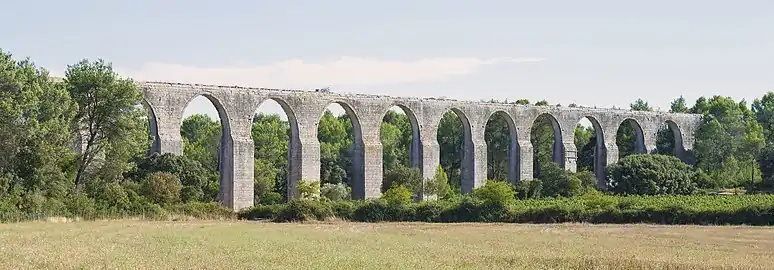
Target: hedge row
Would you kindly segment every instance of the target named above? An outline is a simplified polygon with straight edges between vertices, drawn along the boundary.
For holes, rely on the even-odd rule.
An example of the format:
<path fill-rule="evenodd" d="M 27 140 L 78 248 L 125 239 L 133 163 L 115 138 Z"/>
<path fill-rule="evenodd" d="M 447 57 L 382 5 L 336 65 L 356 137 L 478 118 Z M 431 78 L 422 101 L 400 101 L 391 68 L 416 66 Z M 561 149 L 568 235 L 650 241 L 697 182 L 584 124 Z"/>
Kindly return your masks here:
<path fill-rule="evenodd" d="M 523 200 L 508 204 L 483 200 L 468 196 L 448 201 L 436 201 L 406 204 L 388 203 L 382 200 L 332 202 L 328 201 L 296 200 L 280 205 L 257 205 L 239 212 L 237 217 L 250 220 L 268 219 L 278 222 L 316 220 L 323 220 L 335 218 L 352 221 L 369 222 L 392 221 L 449 222 L 486 222 L 541 223 L 582 222 L 591 223 L 645 223 L 668 224 L 731 225 L 774 225 L 774 195 L 754 195 L 732 196 L 710 195 L 666 196 L 631 196 L 625 197 L 601 195 L 568 198 L 533 200 Z"/>

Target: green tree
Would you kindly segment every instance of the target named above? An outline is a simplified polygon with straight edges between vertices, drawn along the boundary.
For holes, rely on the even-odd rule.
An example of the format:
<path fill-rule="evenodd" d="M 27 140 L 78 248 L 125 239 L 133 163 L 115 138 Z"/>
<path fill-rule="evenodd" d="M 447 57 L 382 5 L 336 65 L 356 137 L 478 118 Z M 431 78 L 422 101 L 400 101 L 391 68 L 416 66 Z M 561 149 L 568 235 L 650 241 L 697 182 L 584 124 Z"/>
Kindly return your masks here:
<path fill-rule="evenodd" d="M 448 174 L 449 182 L 453 190 L 461 191 L 461 174 L 462 152 L 463 133 L 464 131 L 462 122 L 455 112 L 447 111 L 443 116 L 439 124 L 437 135 L 440 151 L 440 163 L 446 173 Z"/>
<path fill-rule="evenodd" d="M 660 195 L 679 195 L 690 194 L 696 191 L 696 186 L 693 180 L 695 177 L 695 173 L 690 166 L 675 157 L 666 155 L 632 155 L 619 160 L 617 163 L 607 167 L 608 189 L 614 193 L 619 194 Z"/>
<path fill-rule="evenodd" d="M 46 198 L 60 198 L 65 197 L 72 186 L 70 166 L 76 157 L 74 152 L 68 147 L 72 142 L 73 137 L 69 131 L 69 124 L 75 114 L 75 106 L 66 90 L 59 84 L 53 82 L 45 69 L 39 68 L 29 59 L 17 61 L 13 59 L 12 55 L 0 49 L 0 128 L 0 189 L 0 197 L 5 196 L 20 198 L 22 191 L 38 190 Z"/>
<path fill-rule="evenodd" d="M 128 155 L 124 151 L 144 151 L 150 143 L 147 138 L 147 133 L 142 134 L 143 130 L 137 128 L 144 125 L 141 118 L 145 111 L 136 106 L 141 103 L 141 95 L 135 83 L 130 79 L 124 79 L 114 72 L 111 64 L 100 59 L 91 63 L 85 59 L 76 64 L 68 66 L 65 75 L 65 85 L 73 101 L 79 105 L 72 128 L 81 135 L 83 146 L 77 166 L 75 181 L 76 187 L 81 186 L 85 178 L 85 172 L 98 155 L 111 150 L 116 150 L 123 153 L 112 153 L 108 155 Z M 125 162 L 114 158 L 114 162 Z"/>
<path fill-rule="evenodd" d="M 488 169 L 487 176 L 488 179 L 503 180 L 508 180 L 508 172 L 509 154 L 512 141 L 511 140 L 510 128 L 505 117 L 500 114 L 494 114 L 487 122 L 484 135 L 487 146 L 487 165 Z"/>
<path fill-rule="evenodd" d="M 763 129 L 765 137 L 767 143 L 774 143 L 774 92 L 769 91 L 761 98 L 757 98 L 753 101 L 752 106 L 752 111 L 755 115 L 757 121 Z"/>

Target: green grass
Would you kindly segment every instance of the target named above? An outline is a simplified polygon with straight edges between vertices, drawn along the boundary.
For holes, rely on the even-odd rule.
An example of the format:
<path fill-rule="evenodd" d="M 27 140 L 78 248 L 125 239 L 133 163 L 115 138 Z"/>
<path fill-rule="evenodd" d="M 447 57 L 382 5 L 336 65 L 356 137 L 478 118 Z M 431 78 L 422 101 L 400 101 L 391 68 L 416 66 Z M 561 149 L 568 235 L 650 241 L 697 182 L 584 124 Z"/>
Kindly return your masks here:
<path fill-rule="evenodd" d="M 758 269 L 772 268 L 774 259 L 774 227 L 740 227 L 558 224 L 547 225 L 505 224 L 351 223 L 344 222 L 295 224 L 237 221 L 182 221 L 176 222 L 115 220 L 110 221 L 55 222 L 43 221 L 7 224 L 0 224 L 0 269 L 46 268 L 51 269 L 94 268 L 127 269 L 459 269 L 709 269 L 715 268 Z"/>

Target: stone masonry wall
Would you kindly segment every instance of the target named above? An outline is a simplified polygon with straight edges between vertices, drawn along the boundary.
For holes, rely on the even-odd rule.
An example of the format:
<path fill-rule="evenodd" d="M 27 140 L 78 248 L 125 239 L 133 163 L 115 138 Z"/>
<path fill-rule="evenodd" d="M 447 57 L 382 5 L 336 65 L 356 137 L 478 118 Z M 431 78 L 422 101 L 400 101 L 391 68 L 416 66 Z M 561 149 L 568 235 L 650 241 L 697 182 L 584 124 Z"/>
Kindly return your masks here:
<path fill-rule="evenodd" d="M 495 114 L 505 116 L 511 130 L 512 143 L 509 181 L 514 182 L 533 178 L 532 147 L 530 140 L 530 129 L 538 116 L 548 115 L 555 128 L 555 161 L 568 170 L 575 170 L 576 149 L 573 142 L 575 125 L 584 117 L 588 117 L 597 131 L 598 141 L 596 167 L 601 168 L 618 160 L 615 138 L 618 127 L 627 120 L 637 128 L 638 152 L 649 153 L 654 150 L 657 130 L 666 122 L 676 133 L 677 156 L 689 163 L 692 159 L 693 134 L 701 119 L 698 115 L 657 112 L 639 112 L 631 110 L 521 105 L 438 99 L 428 99 L 367 95 L 346 95 L 328 92 L 251 88 L 232 86 L 199 85 L 159 82 L 141 82 L 139 84 L 151 114 L 151 135 L 155 137 L 152 152 L 182 154 L 182 141 L 180 130 L 183 112 L 190 101 L 201 94 L 209 99 L 217 109 L 224 127 L 221 158 L 221 194 L 218 199 L 226 206 L 238 210 L 253 205 L 253 165 L 254 148 L 251 136 L 251 124 L 256 110 L 262 102 L 272 99 L 282 106 L 291 124 L 291 139 L 289 148 L 289 197 L 297 197 L 296 186 L 301 181 L 320 182 L 320 144 L 317 138 L 317 125 L 326 107 L 332 103 L 340 103 L 353 121 L 355 139 L 353 197 L 359 199 L 379 197 L 382 180 L 382 147 L 378 132 L 384 115 L 393 106 L 400 106 L 410 118 L 414 134 L 411 153 L 412 165 L 418 168 L 426 179 L 432 178 L 440 159 L 439 146 L 436 138 L 439 122 L 446 111 L 453 110 L 464 123 L 463 162 L 463 192 L 469 192 L 483 185 L 487 175 L 487 146 L 483 138 L 487 120 Z M 604 176 L 601 172 L 597 179 L 602 183 Z"/>

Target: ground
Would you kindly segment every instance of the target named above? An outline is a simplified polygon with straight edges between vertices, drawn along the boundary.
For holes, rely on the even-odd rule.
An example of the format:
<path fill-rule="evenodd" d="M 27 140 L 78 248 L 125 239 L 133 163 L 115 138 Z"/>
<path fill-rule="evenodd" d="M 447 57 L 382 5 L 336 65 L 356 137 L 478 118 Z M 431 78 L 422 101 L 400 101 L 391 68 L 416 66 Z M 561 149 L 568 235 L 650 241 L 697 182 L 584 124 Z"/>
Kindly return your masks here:
<path fill-rule="evenodd" d="M 723 268 L 754 269 L 774 268 L 774 227 L 736 227 L 566 224 L 551 225 L 495 224 L 350 223 L 343 222 L 304 224 L 285 224 L 239 221 L 180 221 L 160 222 L 127 220 L 117 221 L 50 221 L 43 221 L 0 225 L 0 269 L 46 268 L 50 269 L 95 268 L 126 269 L 427 269 L 701 269 Z"/>

